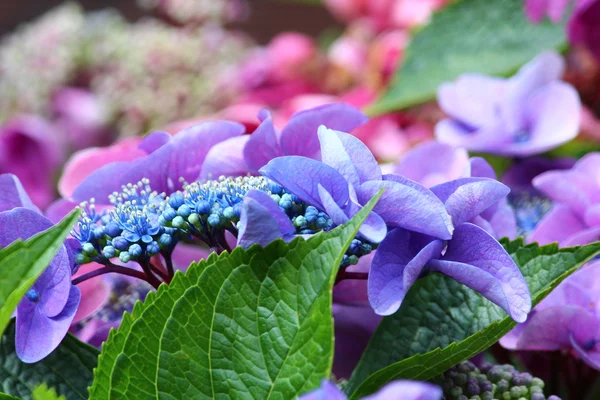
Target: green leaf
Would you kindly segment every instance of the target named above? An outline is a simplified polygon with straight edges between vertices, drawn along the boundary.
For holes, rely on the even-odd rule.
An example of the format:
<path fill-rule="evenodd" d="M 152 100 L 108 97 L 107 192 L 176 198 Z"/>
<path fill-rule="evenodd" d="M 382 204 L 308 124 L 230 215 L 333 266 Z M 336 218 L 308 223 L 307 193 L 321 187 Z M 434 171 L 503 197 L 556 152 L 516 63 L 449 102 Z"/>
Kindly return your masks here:
<path fill-rule="evenodd" d="M 461 0 L 434 14 L 431 23 L 415 34 L 407 50 L 403 63 L 387 91 L 367 112 L 371 114 L 380 114 L 409 107 L 435 98 L 437 89 L 441 83 L 453 80 L 463 73 L 480 73 L 489 75 L 508 76 L 539 53 L 549 49 L 562 49 L 566 48 L 565 28 L 564 23 L 554 25 L 549 20 L 536 25 L 530 23 L 523 14 L 523 0 Z"/>
<path fill-rule="evenodd" d="M 57 253 L 79 216 L 79 209 L 72 212 L 60 222 L 51 228 L 36 235 L 25 241 L 16 241 L 0 251 L 0 335 L 3 333 L 19 303 L 29 289 L 43 272 Z"/>
<path fill-rule="evenodd" d="M 66 400 L 65 396 L 58 396 L 55 390 L 46 386 L 46 384 L 42 384 L 33 389 L 32 396 L 33 400 Z"/>
<path fill-rule="evenodd" d="M 440 374 L 452 366 L 481 352 L 496 342 L 516 325 L 501 309 L 472 290 L 445 276 L 435 273 L 419 281 L 411 288 L 398 312 L 383 319 L 373 336 L 346 388 L 347 393 L 352 393 L 351 399 L 355 399 L 375 391 L 389 381 L 397 379 L 428 380 Z M 528 284 L 534 305 L 538 303 L 565 278 L 590 259 L 600 253 L 600 243 L 561 249 L 555 244 L 540 247 L 536 244 L 523 245 L 523 239 L 502 243 L 520 268 Z"/>
<path fill-rule="evenodd" d="M 192 398 L 206 399 L 230 397 L 242 399 L 291 399 L 318 386 L 321 380 L 330 375 L 333 351 L 332 289 L 337 270 L 343 255 L 369 212 L 381 194 L 380 193 L 348 223 L 329 232 L 317 234 L 306 240 L 298 238 L 288 244 L 279 239 L 265 248 L 254 246 L 246 251 L 238 247 L 230 254 L 213 255 L 206 260 L 191 266 L 185 274 L 177 273 L 170 285 L 162 285 L 157 292 L 149 295 L 143 304 L 138 303 L 130 315 L 126 315 L 119 329 L 112 332 L 103 347 L 90 395 L 90 399 L 131 398 L 159 398 L 169 399 Z"/>
<path fill-rule="evenodd" d="M 47 357 L 39 362 L 32 364 L 27 364 L 20 361 L 16 355 L 14 342 L 15 330 L 15 324 L 11 323 L 0 341 L 0 390 L 10 395 L 25 399 L 31 399 L 33 390 L 39 385 L 43 383 L 54 389 L 69 400 L 76 399 L 87 399 L 87 387 L 91 384 L 93 376 L 93 369 L 96 365 L 98 353 L 97 349 L 80 341 L 69 333 L 58 347 Z"/>

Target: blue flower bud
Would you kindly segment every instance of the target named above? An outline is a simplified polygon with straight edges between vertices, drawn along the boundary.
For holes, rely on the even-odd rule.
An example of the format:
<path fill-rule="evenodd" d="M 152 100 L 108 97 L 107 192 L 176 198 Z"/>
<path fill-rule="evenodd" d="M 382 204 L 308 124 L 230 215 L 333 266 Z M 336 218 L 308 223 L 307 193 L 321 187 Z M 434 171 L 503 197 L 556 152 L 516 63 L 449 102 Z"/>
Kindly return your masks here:
<path fill-rule="evenodd" d="M 121 236 L 116 236 L 118 237 L 113 238 L 111 242 L 112 246 L 121 251 L 125 250 L 129 247 L 129 243 L 126 239 Z"/>
<path fill-rule="evenodd" d="M 159 245 L 162 247 L 166 247 L 172 244 L 172 239 L 171 235 L 165 233 L 161 235 L 159 239 Z"/>
<path fill-rule="evenodd" d="M 319 213 L 319 211 L 313 206 L 308 206 L 305 211 L 304 215 L 307 221 L 312 224 L 313 223 L 317 220 Z"/>
<path fill-rule="evenodd" d="M 195 213 L 193 213 L 189 215 L 188 219 L 188 223 L 189 223 L 198 228 L 199 226 L 200 228 L 200 222 L 201 220 L 199 214 Z"/>
<path fill-rule="evenodd" d="M 279 195 L 283 190 L 283 188 L 278 184 L 277 183 L 270 180 L 267 183 L 267 188 L 272 194 Z"/>
<path fill-rule="evenodd" d="M 214 214 L 210 214 L 207 220 L 208 224 L 213 227 L 216 227 L 220 225 L 221 221 L 220 215 L 216 214 L 212 213 Z"/>
<path fill-rule="evenodd" d="M 178 215 L 184 218 L 188 217 L 192 212 L 191 208 L 188 205 L 184 204 L 177 209 L 177 215 Z"/>
<path fill-rule="evenodd" d="M 331 219 L 321 216 L 319 216 L 316 221 L 316 227 L 321 230 L 325 230 L 331 226 L 333 224 L 332 223 Z"/>
<path fill-rule="evenodd" d="M 82 245 L 82 252 L 89 256 L 93 256 L 97 254 L 96 250 L 92 244 L 88 242 L 87 242 Z"/>
<path fill-rule="evenodd" d="M 139 244 L 135 243 L 130 246 L 128 252 L 131 258 L 134 259 L 138 258 L 138 257 L 142 256 L 143 252 L 143 250 L 141 246 Z"/>
<path fill-rule="evenodd" d="M 117 253 L 117 250 L 112 246 L 105 246 L 102 252 L 105 258 L 110 259 L 116 257 Z"/>
<path fill-rule="evenodd" d="M 155 241 L 153 241 L 153 242 L 147 245 L 146 249 L 147 253 L 151 256 L 159 253 L 160 252 L 160 248 L 159 244 Z"/>
<path fill-rule="evenodd" d="M 38 291 L 32 288 L 26 292 L 26 295 L 27 299 L 33 302 L 38 302 L 40 299 L 40 295 Z"/>
<path fill-rule="evenodd" d="M 271 197 L 275 202 L 279 204 L 280 200 L 281 202 L 281 197 L 278 195 L 274 195 L 276 194 L 272 195 L 271 196 Z"/>
<path fill-rule="evenodd" d="M 176 216 L 172 221 L 172 223 L 173 227 L 181 229 L 183 229 L 187 227 L 187 225 L 185 221 L 181 216 Z"/>
<path fill-rule="evenodd" d="M 199 201 L 196 206 L 196 210 L 198 214 L 209 214 L 211 210 L 211 206 L 207 201 L 201 200 L 203 201 Z"/>
<path fill-rule="evenodd" d="M 223 211 L 223 216 L 228 220 L 230 220 L 234 218 L 235 216 L 234 209 L 231 207 L 226 207 Z"/>
<path fill-rule="evenodd" d="M 177 212 L 172 208 L 168 208 L 163 211 L 162 216 L 166 221 L 171 221 L 177 216 Z"/>
<path fill-rule="evenodd" d="M 74 260 L 76 264 L 81 265 L 83 265 L 88 263 L 92 260 L 90 258 L 86 256 L 82 253 L 76 253 L 74 256 Z"/>
<path fill-rule="evenodd" d="M 130 261 L 131 259 L 131 257 L 129 253 L 127 252 L 121 252 L 119 255 L 119 259 L 124 263 L 126 263 Z"/>
<path fill-rule="evenodd" d="M 292 207 L 293 203 L 292 198 L 290 194 L 287 193 L 282 196 L 281 195 L 281 200 L 279 202 L 279 206 L 285 210 L 289 209 Z"/>
<path fill-rule="evenodd" d="M 99 227 L 94 228 L 93 234 L 94 238 L 98 239 L 102 239 L 104 237 L 105 233 L 105 227 L 101 226 L 97 226 Z"/>
<path fill-rule="evenodd" d="M 177 209 L 184 204 L 184 197 L 182 193 L 180 192 L 175 192 L 169 196 L 168 203 L 173 209 Z"/>
<path fill-rule="evenodd" d="M 294 226 L 298 228 L 302 228 L 306 227 L 308 223 L 305 217 L 301 215 L 295 218 L 293 222 Z"/>
<path fill-rule="evenodd" d="M 120 235 L 121 231 L 121 230 L 116 222 L 112 221 L 111 221 L 106 224 L 105 228 L 105 232 L 108 236 L 113 237 Z"/>

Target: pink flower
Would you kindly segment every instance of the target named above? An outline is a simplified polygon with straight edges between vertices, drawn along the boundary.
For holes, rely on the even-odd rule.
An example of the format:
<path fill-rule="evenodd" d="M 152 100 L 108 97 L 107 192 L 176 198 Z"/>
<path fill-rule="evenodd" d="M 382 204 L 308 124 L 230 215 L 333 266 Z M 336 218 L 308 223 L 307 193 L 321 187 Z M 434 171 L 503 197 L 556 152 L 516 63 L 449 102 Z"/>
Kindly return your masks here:
<path fill-rule="evenodd" d="M 111 146 L 102 148 L 98 147 L 85 149 L 74 154 L 65 165 L 64 171 L 59 181 L 58 186 L 59 192 L 63 198 L 70 199 L 74 189 L 86 178 L 93 172 L 103 166 L 113 162 L 126 161 L 131 161 L 146 155 L 146 152 L 138 147 L 142 139 L 140 138 L 128 138 L 120 141 Z"/>
<path fill-rule="evenodd" d="M 20 115 L 12 118 L 0 128 L 0 173 L 11 173 L 17 176 L 36 205 L 43 208 L 55 198 L 54 183 L 55 174 L 63 161 L 64 153 L 60 133 L 51 123 L 37 116 L 29 115 Z"/>

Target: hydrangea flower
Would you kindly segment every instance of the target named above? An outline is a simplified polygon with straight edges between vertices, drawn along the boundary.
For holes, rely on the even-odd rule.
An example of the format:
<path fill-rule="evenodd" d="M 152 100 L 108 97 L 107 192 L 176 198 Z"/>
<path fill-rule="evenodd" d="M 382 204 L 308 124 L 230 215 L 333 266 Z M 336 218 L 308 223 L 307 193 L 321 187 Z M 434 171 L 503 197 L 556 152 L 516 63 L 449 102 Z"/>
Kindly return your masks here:
<path fill-rule="evenodd" d="M 568 350 L 593 368 L 600 370 L 600 262 L 594 262 L 583 267 L 567 278 L 539 304 L 534 308 L 526 322 L 518 325 L 500 340 L 500 344 L 510 350 L 528 350 L 545 351 Z"/>
<path fill-rule="evenodd" d="M 283 130 L 279 131 L 274 125 L 272 115 L 266 110 L 262 110 L 259 114 L 260 124 L 250 137 L 236 138 L 225 142 L 220 146 L 211 150 L 206 158 L 206 166 L 200 175 L 200 179 L 215 178 L 221 175 L 232 176 L 247 172 L 255 174 L 272 159 L 282 156 L 297 155 L 316 159 L 320 159 L 320 147 L 317 132 L 319 126 L 324 125 L 332 129 L 349 132 L 366 122 L 367 118 L 364 114 L 354 107 L 341 103 L 320 106 L 295 113 L 289 120 Z M 228 161 L 224 160 L 224 153 Z"/>
<path fill-rule="evenodd" d="M 73 259 L 69 246 L 62 246 L 47 268 L 28 291 L 17 307 L 16 318 L 16 352 L 21 360 L 28 363 L 37 362 L 52 352 L 59 344 L 66 334 L 78 308 L 81 296 L 79 288 L 71 284 L 71 276 L 74 268 Z M 10 174 L 2 174 L 0 178 L 0 239 L 0 247 L 4 247 L 18 239 L 26 239 L 53 226 L 51 222 L 39 213 L 32 203 L 17 177 Z"/>
<path fill-rule="evenodd" d="M 367 147 L 358 139 L 347 133 L 331 130 L 321 126 L 318 132 L 323 162 L 300 156 L 279 157 L 269 162 L 260 172 L 291 192 L 302 200 L 327 213 L 337 226 L 346 222 L 382 188 L 386 189 L 381 199 L 359 231 L 364 238 L 376 243 L 380 242 L 386 235 L 386 224 L 392 227 L 401 227 L 449 240 L 452 230 L 452 224 L 449 216 L 440 200 L 429 190 L 413 182 L 399 176 L 383 176 L 377 162 Z"/>
<path fill-rule="evenodd" d="M 165 132 L 155 132 L 146 137 L 139 147 L 148 154 L 131 161 L 118 161 L 105 165 L 92 173 L 74 190 L 72 196 L 73 200 L 79 202 L 94 198 L 101 200 L 107 199 L 114 192 L 119 192 L 122 186 L 148 178 L 152 183 L 153 189 L 159 192 L 171 193 L 181 188 L 182 184 L 181 179 L 194 182 L 200 173 L 207 154 L 212 146 L 225 140 L 242 135 L 245 128 L 240 124 L 224 121 L 215 121 L 202 123 L 186 129 L 172 137 Z"/>
<path fill-rule="evenodd" d="M 402 159 L 400 163 L 394 168 L 394 172 L 429 187 L 463 177 L 475 177 L 497 179 L 494 169 L 482 158 L 478 157 L 469 158 L 465 148 L 456 148 L 447 144 L 434 141 L 430 141 L 419 145 L 410 150 Z M 512 239 L 516 237 L 516 222 L 515 213 L 508 203 L 507 198 L 502 198 L 495 204 L 484 211 L 474 222 L 498 239 L 506 236 Z"/>
<path fill-rule="evenodd" d="M 586 244 L 600 239 L 600 153 L 590 153 L 580 159 L 570 170 L 557 170 L 545 172 L 533 179 L 533 186 L 554 201 L 552 208 L 541 220 L 529 237 L 530 241 L 545 244 L 557 241 L 560 246 L 572 246 Z"/>
<path fill-rule="evenodd" d="M 531 297 L 526 283 L 518 267 L 497 240 L 482 228 L 474 224 L 479 222 L 479 216 L 508 194 L 509 189 L 497 181 L 487 178 L 463 178 L 435 186 L 431 189 L 443 202 L 452 218 L 454 230 L 451 240 L 446 241 L 402 228 L 392 230 L 380 245 L 374 257 L 369 277 L 369 299 L 375 311 L 382 315 L 388 315 L 397 311 L 409 289 L 419 277 L 428 272 L 440 272 L 477 291 L 482 295 L 499 306 L 518 322 L 524 321 L 531 308 Z"/>
<path fill-rule="evenodd" d="M 389 383 L 378 392 L 372 395 L 361 398 L 364 400 L 394 400 L 398 399 L 407 400 L 442 400 L 442 390 L 438 387 L 429 383 L 414 381 L 400 380 Z M 320 388 L 299 397 L 299 400 L 348 400 L 347 396 L 332 381 L 324 380 Z"/>
<path fill-rule="evenodd" d="M 436 137 L 440 141 L 472 150 L 504 155 L 527 156 L 544 152 L 567 142 L 576 137 L 579 129 L 581 106 L 578 94 L 572 86 L 559 80 L 565 68 L 563 59 L 557 54 L 552 52 L 544 52 L 527 64 L 514 76 L 508 79 L 495 78 L 474 74 L 463 75 L 455 82 L 442 84 L 438 91 L 438 101 L 441 107 L 450 117 L 436 124 Z"/>

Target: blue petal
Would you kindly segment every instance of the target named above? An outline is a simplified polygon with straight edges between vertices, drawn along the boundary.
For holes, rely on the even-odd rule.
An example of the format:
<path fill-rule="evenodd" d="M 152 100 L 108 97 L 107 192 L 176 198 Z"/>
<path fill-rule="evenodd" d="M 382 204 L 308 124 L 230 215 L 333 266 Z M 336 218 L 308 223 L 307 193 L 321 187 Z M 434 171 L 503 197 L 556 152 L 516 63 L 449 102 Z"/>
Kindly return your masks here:
<path fill-rule="evenodd" d="M 507 186 L 493 179 L 483 178 L 461 178 L 432 187 L 431 190 L 444 204 L 448 212 L 452 217 L 453 225 L 457 226 L 465 222 L 469 221 L 500 200 L 506 197 L 510 190 Z"/>
<path fill-rule="evenodd" d="M 279 134 L 273 123 L 271 115 L 268 111 L 263 110 L 260 115 L 265 118 L 255 131 L 251 135 L 243 151 L 244 160 L 252 173 L 256 173 L 261 168 L 267 164 L 271 160 L 277 157 L 284 155 L 281 150 L 279 144 Z"/>
<path fill-rule="evenodd" d="M 382 187 L 386 189 L 374 210 L 390 227 L 399 227 L 443 239 L 449 239 L 452 235 L 452 226 L 451 219 L 442 203 L 431 191 L 416 183 L 396 175 L 385 175 L 383 181 L 369 181 L 362 184 L 357 191 L 358 199 L 361 204 L 368 202 Z"/>
<path fill-rule="evenodd" d="M 349 197 L 348 184 L 342 175 L 331 167 L 315 160 L 299 156 L 288 156 L 276 158 L 272 160 L 258 172 L 273 180 L 305 202 L 318 208 L 324 211 L 324 206 L 321 201 L 318 188 L 319 184 L 329 193 L 337 204 L 342 208 L 348 201 Z"/>
<path fill-rule="evenodd" d="M 257 190 L 251 190 L 246 195 L 243 202 L 238 229 L 238 233 L 237 244 L 243 248 L 247 248 L 254 244 L 265 246 L 277 239 L 291 235 L 296 231 L 288 216 L 284 213 L 276 202 L 267 193 Z"/>
<path fill-rule="evenodd" d="M 443 242 L 439 240 L 434 240 L 430 237 L 402 229 L 393 229 L 379 246 L 373 259 L 368 280 L 368 294 L 371 305 L 378 315 L 390 315 L 397 311 L 409 289 L 419 277 L 430 260 L 440 256 L 443 246 Z"/>

